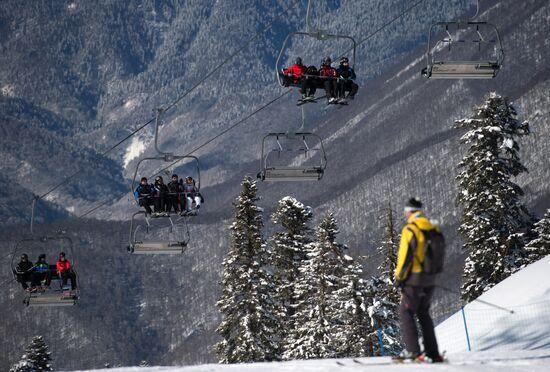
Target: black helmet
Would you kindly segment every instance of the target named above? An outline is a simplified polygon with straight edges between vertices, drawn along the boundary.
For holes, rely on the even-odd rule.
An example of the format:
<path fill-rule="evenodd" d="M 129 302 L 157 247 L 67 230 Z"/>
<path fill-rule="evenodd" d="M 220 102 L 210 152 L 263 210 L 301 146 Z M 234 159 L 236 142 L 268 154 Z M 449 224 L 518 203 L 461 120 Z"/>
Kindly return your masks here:
<path fill-rule="evenodd" d="M 193 177 L 191 176 L 187 176 L 186 179 L 186 181 L 193 181 Z"/>
<path fill-rule="evenodd" d="M 157 176 L 155 180 L 157 182 L 162 182 L 163 180 L 162 176 Z"/>
<path fill-rule="evenodd" d="M 178 175 L 176 174 L 172 174 L 171 178 L 178 178 Z"/>
<path fill-rule="evenodd" d="M 147 182 L 147 178 L 146 177 L 142 177 L 141 180 L 141 182 Z"/>
<path fill-rule="evenodd" d="M 45 259 L 46 258 L 46 254 L 42 253 L 43 254 L 40 254 L 38 258 L 40 259 L 38 260 L 42 259 Z"/>
<path fill-rule="evenodd" d="M 24 252 L 21 256 L 21 259 L 28 259 L 28 255 L 25 253 Z"/>
<path fill-rule="evenodd" d="M 301 57 L 297 57 L 295 60 L 295 64 L 300 65 L 302 65 L 302 59 Z"/>
<path fill-rule="evenodd" d="M 346 57 L 342 57 L 340 60 L 340 64 L 348 63 L 349 65 L 349 59 Z"/>
<path fill-rule="evenodd" d="M 322 60 L 322 64 L 327 65 L 329 65 L 330 66 L 332 62 L 331 58 L 330 57 L 326 57 Z"/>
<path fill-rule="evenodd" d="M 59 253 L 60 258 L 61 257 L 65 257 L 66 256 L 65 251 L 64 253 L 63 251 Z"/>

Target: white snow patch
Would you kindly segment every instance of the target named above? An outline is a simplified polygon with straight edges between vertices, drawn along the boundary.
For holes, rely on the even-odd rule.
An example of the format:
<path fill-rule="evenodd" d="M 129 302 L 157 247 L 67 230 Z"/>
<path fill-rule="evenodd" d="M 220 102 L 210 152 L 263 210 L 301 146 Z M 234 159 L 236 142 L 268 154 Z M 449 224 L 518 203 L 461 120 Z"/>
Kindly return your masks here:
<path fill-rule="evenodd" d="M 16 96 L 15 95 L 15 89 L 13 85 L 11 84 L 6 84 L 0 89 L 0 93 L 5 96 L 12 97 Z"/>
<path fill-rule="evenodd" d="M 73 206 L 68 206 L 64 208 L 70 213 L 73 214 L 75 211 L 75 207 Z"/>
<path fill-rule="evenodd" d="M 76 3 L 70 3 L 72 4 L 68 4 L 67 9 L 70 10 L 75 10 L 77 6 Z"/>
<path fill-rule="evenodd" d="M 124 103 L 123 107 L 128 110 L 132 110 L 133 109 L 137 106 L 138 102 L 138 100 L 136 99 L 131 99 Z"/>
<path fill-rule="evenodd" d="M 436 365 L 408 364 L 392 364 L 390 357 L 358 358 L 354 360 L 349 358 L 339 359 L 324 359 L 300 360 L 284 362 L 231 364 L 227 365 L 215 364 L 188 366 L 156 367 L 130 367 L 96 370 L 94 371 L 115 372 L 156 372 L 160 371 L 169 372 L 292 372 L 296 371 L 305 372 L 355 372 L 359 371 L 380 372 L 392 372 L 396 371 L 409 372 L 443 371 L 448 372 L 543 372 L 547 372 L 550 367 L 550 353 L 547 349 L 530 352 L 495 353 L 489 352 L 465 353 L 448 356 L 449 363 Z"/>
<path fill-rule="evenodd" d="M 550 349 L 550 282 L 547 275 L 550 270 L 550 255 L 526 267 L 500 283 L 482 295 L 479 299 L 514 311 L 514 314 L 491 307 L 477 301 L 473 301 L 464 308 L 472 350 L 490 351 Z M 467 350 L 467 342 L 465 334 L 462 312 L 458 312 L 436 327 L 436 332 L 440 348 L 449 352 L 461 352 Z"/>
<path fill-rule="evenodd" d="M 132 160 L 140 156 L 145 150 L 145 144 L 137 137 L 133 137 L 131 144 L 128 147 L 124 156 L 124 167 L 127 168 L 127 167 Z"/>

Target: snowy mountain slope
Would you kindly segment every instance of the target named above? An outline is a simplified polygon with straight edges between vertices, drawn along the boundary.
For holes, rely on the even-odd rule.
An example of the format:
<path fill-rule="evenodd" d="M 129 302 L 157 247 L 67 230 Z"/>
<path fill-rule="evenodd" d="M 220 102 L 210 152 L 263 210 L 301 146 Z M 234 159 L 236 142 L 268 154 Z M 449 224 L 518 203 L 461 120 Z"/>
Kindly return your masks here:
<path fill-rule="evenodd" d="M 414 193 L 423 197 L 431 215 L 442 220 L 452 246 L 445 280 L 457 286 L 462 260 L 456 233 L 458 211 L 454 204 L 454 166 L 462 155 L 456 141 L 461 134 L 451 129 L 453 119 L 468 115 L 472 105 L 480 102 L 483 94 L 492 89 L 511 96 L 531 123 L 534 135 L 522 141 L 522 155 L 530 172 L 518 181 L 526 187 L 526 199 L 538 213 L 550 202 L 548 153 L 550 144 L 547 140 L 550 131 L 547 27 L 550 11 L 548 1 L 498 1 L 482 1 L 484 16 L 490 17 L 502 28 L 507 54 L 505 68 L 496 80 L 483 82 L 425 81 L 419 77 L 424 44 L 392 46 L 398 60 L 385 61 L 383 74 L 379 79 L 361 80 L 361 93 L 355 102 L 344 109 L 329 111 L 319 120 L 309 121 L 307 128 L 319 132 L 327 139 L 329 166 L 324 181 L 313 184 L 260 184 L 260 193 L 267 218 L 278 198 L 290 194 L 312 206 L 317 217 L 332 210 L 340 222 L 342 237 L 354 254 L 369 254 L 380 232 L 377 213 L 390 199 L 399 210 L 403 199 Z M 1 307 L 6 310 L 0 329 L 7 335 L 0 344 L 0 370 L 14 361 L 31 335 L 37 332 L 44 334 L 53 346 L 57 367 L 66 369 L 89 368 L 108 362 L 136 366 L 145 357 L 151 364 L 178 365 L 215 361 L 211 348 L 216 339 L 214 330 L 220 318 L 214 306 L 217 297 L 220 264 L 226 247 L 228 219 L 232 213 L 231 204 L 244 174 L 257 173 L 260 138 L 269 130 L 286 130 L 297 127 L 300 112 L 294 106 L 295 94 L 199 153 L 205 168 L 205 204 L 198 219 L 191 223 L 192 247 L 183 257 L 154 259 L 129 257 L 124 250 L 128 234 L 127 217 L 132 208 L 124 197 L 110 208 L 100 209 L 93 217 L 98 220 L 68 221 L 63 225 L 79 242 L 82 252 L 83 306 L 65 311 L 63 318 L 55 311 L 45 311 L 46 317 L 21 309 L 16 285 L 0 287 Z M 196 43 L 188 55 L 166 58 L 156 73 L 154 65 L 144 82 L 132 84 L 145 73 L 140 71 L 136 77 L 125 71 L 117 53 L 108 49 L 103 65 L 111 59 L 123 78 L 101 80 L 111 93 L 101 95 L 98 121 L 84 123 L 75 119 L 76 130 L 85 132 L 70 142 L 92 144 L 102 150 L 108 144 L 103 136 L 109 139 L 120 138 L 150 113 L 150 109 L 174 96 L 174 86 L 179 93 L 197 79 L 198 67 L 189 68 L 190 74 L 179 75 L 181 65 L 170 66 L 176 62 L 188 67 L 187 62 L 200 57 L 212 64 L 217 62 L 200 54 L 200 43 Z M 238 78 L 243 59 L 239 59 L 228 67 L 238 71 L 227 81 L 212 81 L 203 101 L 195 97 L 165 121 L 172 123 L 163 128 L 163 144 L 170 149 L 188 150 L 197 138 L 204 139 L 231 123 L 233 118 L 253 110 L 251 102 L 277 92 L 272 75 L 272 64 L 256 61 L 249 65 L 248 81 L 241 83 Z M 433 2 L 439 9 L 421 8 L 391 31 L 396 39 L 414 23 L 417 31 L 425 33 L 427 26 L 421 18 L 453 13 L 441 2 Z M 193 38 L 192 28 L 163 23 L 161 14 L 171 14 L 167 7 L 152 23 L 170 30 L 173 40 L 166 39 L 166 51 L 176 48 L 180 39 Z M 376 42 L 365 43 L 362 59 L 373 57 L 359 67 L 367 70 L 377 64 L 378 53 L 388 34 L 382 32 Z M 200 10 L 200 2 L 194 2 L 198 12 L 203 41 L 216 34 L 209 20 L 224 19 L 226 13 L 213 10 L 214 19 Z M 114 158 L 120 168 L 103 177 L 106 184 L 123 177 L 118 172 L 121 167 L 124 150 Z M 101 25 L 125 47 L 127 33 Z M 340 2 L 353 12 L 355 3 L 368 13 L 371 2 Z M 16 241 L 22 230 L 13 230 L 1 240 L 10 244 Z M 391 17 L 401 8 L 388 6 L 379 22 Z M 322 113 L 319 106 L 306 108 L 309 116 L 314 117 Z M 252 32 L 243 20 L 239 40 Z M 112 41 L 102 35 L 96 47 L 100 49 Z M 262 76 L 266 93 L 250 77 Z M 342 13 L 335 25 L 355 16 L 351 13 Z M 229 17 L 243 16 L 241 8 L 232 8 Z M 375 27 L 365 22 L 358 35 Z M 150 130 L 141 137 L 150 148 Z M 219 51 L 225 46 L 217 42 L 208 49 Z M 374 258 L 366 262 L 368 270 L 376 267 Z M 82 10 L 81 21 L 94 18 Z M 10 274 L 6 264 L 1 269 L 4 278 Z M 279 41 L 270 41 L 271 52 L 276 49 Z M 276 35 L 280 37 L 289 27 L 285 24 Z M 124 222 L 103 222 L 112 216 Z M 456 303 L 443 309 L 454 313 Z M 16 34 L 0 33 L 0 39 Z M 303 23 L 297 16 L 288 21 Z M 112 73 L 106 66 L 97 71 Z M 261 16 L 273 16 L 272 9 Z M 9 195 L 0 202 L 9 204 Z M 162 74 L 162 82 L 153 81 Z M 94 59 L 103 55 L 93 52 Z M 112 19 L 125 19 L 121 14 Z M 275 2 L 259 2 L 267 6 Z M 79 337 L 83 343 L 73 343 Z"/>
<path fill-rule="evenodd" d="M 464 308 L 472 350 L 488 351 L 550 350 L 550 282 L 547 275 L 550 270 L 550 256 L 530 265 L 516 273 L 482 295 L 478 299 L 512 310 L 513 314 L 475 301 L 466 305 Z M 446 350 L 450 353 L 462 352 L 467 350 L 467 342 L 464 330 L 462 313 L 458 312 L 437 326 L 436 331 L 441 350 Z"/>
<path fill-rule="evenodd" d="M 393 364 L 389 357 L 384 357 L 349 359 L 332 359 L 265 363 L 222 365 L 209 364 L 205 365 L 182 367 L 136 367 L 92 370 L 96 372 L 104 371 L 115 372 L 155 372 L 159 371 L 174 372 L 274 372 L 289 372 L 293 371 L 310 372 L 353 372 L 358 371 L 391 372 L 396 371 L 418 372 L 431 371 L 454 372 L 503 372 L 546 372 L 550 367 L 550 353 L 546 350 L 539 351 L 498 353 L 478 352 L 453 354 L 449 356 L 449 363 L 436 365 L 402 364 Z"/>

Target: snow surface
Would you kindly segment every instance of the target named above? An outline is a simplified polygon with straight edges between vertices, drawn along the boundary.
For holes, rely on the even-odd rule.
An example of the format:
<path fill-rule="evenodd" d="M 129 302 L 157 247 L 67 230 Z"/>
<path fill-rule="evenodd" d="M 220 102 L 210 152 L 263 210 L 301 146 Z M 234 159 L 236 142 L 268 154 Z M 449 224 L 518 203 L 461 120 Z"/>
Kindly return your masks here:
<path fill-rule="evenodd" d="M 550 255 L 526 267 L 500 283 L 478 298 L 480 299 L 514 311 L 512 314 L 475 301 L 464 307 L 472 351 L 495 350 L 512 350 L 516 351 L 527 350 L 545 349 L 550 351 L 550 281 L 548 275 L 550 271 Z M 436 329 L 440 349 L 451 353 L 467 351 L 467 342 L 464 329 L 464 321 L 460 311 L 440 324 Z"/>
<path fill-rule="evenodd" d="M 454 371 L 478 372 L 548 372 L 550 368 L 550 350 L 541 350 L 526 352 L 504 352 L 497 354 L 490 352 L 476 352 L 456 354 L 449 357 L 449 363 L 433 365 L 421 364 L 394 364 L 389 357 L 363 358 L 356 359 L 360 364 L 351 359 L 339 359 L 307 360 L 271 363 L 238 364 L 228 365 L 211 364 L 185 367 L 136 367 L 95 370 L 109 372 L 153 372 L 157 371 L 176 372 L 287 372 L 295 371 L 304 372 L 348 372 L 355 371 L 382 372 L 403 371 L 414 372 L 435 371 L 456 372 Z"/>

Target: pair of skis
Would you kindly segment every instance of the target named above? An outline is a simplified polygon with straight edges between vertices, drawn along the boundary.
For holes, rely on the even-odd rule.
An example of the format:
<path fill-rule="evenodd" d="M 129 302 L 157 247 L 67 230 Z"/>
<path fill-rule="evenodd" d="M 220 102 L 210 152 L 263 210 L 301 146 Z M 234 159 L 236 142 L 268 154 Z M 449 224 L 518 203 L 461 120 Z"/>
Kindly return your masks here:
<path fill-rule="evenodd" d="M 316 103 L 320 100 L 326 98 L 326 95 L 321 96 L 316 98 L 313 98 L 299 99 L 296 105 L 299 106 L 306 105 L 304 104 L 311 103 Z M 331 102 L 327 104 L 328 105 L 326 106 L 335 104 L 336 105 L 340 105 L 344 106 L 349 104 L 348 103 L 347 101 L 334 101 L 336 102 Z"/>

